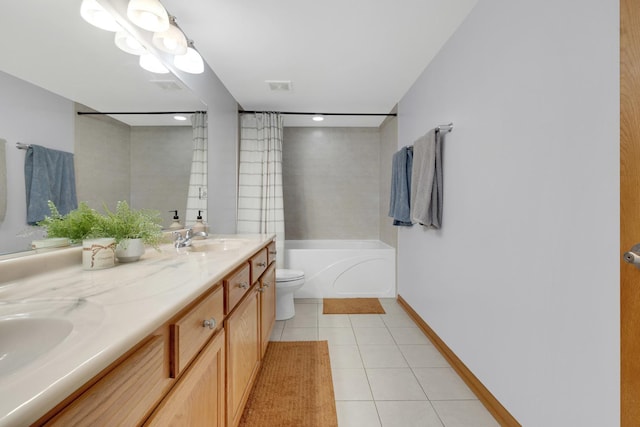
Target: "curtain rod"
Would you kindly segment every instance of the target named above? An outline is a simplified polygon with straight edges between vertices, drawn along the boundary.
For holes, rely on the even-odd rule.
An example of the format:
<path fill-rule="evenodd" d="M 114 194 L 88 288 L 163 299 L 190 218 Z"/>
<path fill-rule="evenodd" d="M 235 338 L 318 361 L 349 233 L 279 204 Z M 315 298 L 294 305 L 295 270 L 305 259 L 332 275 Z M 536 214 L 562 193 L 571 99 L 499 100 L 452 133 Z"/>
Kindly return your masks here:
<path fill-rule="evenodd" d="M 174 112 L 77 112 L 77 115 L 158 115 L 179 114 L 187 114 L 206 113 L 206 111 L 178 111 Z"/>
<path fill-rule="evenodd" d="M 315 113 L 307 112 L 284 112 L 277 112 L 283 115 L 311 115 L 334 116 L 393 116 L 393 117 L 397 116 L 397 113 L 325 113 L 319 112 Z M 247 113 L 251 114 L 258 113 L 265 113 L 269 111 L 253 111 L 243 110 L 238 113 Z"/>

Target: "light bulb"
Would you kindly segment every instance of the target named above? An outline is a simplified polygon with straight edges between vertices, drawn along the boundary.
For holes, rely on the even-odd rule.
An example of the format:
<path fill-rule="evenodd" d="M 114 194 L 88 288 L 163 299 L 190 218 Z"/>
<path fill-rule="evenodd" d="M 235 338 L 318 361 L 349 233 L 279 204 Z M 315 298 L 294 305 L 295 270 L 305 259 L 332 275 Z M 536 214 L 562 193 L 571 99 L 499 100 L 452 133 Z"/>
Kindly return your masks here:
<path fill-rule="evenodd" d="M 169 27 L 169 18 L 165 9 L 158 0 L 129 0 L 127 11 L 127 17 L 136 25 L 148 31 L 155 32 L 161 32 L 166 31 Z"/>
<path fill-rule="evenodd" d="M 136 55 L 140 55 L 146 53 L 146 49 L 137 39 L 133 37 L 125 31 L 121 30 L 116 33 L 115 38 L 115 44 L 122 50 L 128 53 Z"/>
<path fill-rule="evenodd" d="M 192 47 L 188 47 L 186 54 L 182 55 L 178 55 L 174 57 L 174 65 L 179 69 L 185 72 L 193 74 L 201 74 L 204 70 L 204 63 L 202 58 L 198 52 Z"/>
<path fill-rule="evenodd" d="M 314 115 L 312 118 L 313 121 L 320 122 L 324 120 L 324 116 L 320 115 Z"/>
<path fill-rule="evenodd" d="M 148 53 L 144 54 L 140 55 L 139 65 L 144 69 L 153 73 L 162 74 L 166 74 L 170 72 L 156 57 Z"/>
<path fill-rule="evenodd" d="M 165 52 L 175 55 L 183 55 L 187 53 L 187 42 L 186 38 L 180 29 L 172 23 L 166 31 L 154 33 L 152 40 L 153 44 L 159 49 Z"/>
<path fill-rule="evenodd" d="M 81 4 L 80 14 L 84 20 L 93 25 L 104 30 L 116 32 L 122 28 L 120 26 L 116 21 L 113 16 L 94 0 L 83 0 Z"/>

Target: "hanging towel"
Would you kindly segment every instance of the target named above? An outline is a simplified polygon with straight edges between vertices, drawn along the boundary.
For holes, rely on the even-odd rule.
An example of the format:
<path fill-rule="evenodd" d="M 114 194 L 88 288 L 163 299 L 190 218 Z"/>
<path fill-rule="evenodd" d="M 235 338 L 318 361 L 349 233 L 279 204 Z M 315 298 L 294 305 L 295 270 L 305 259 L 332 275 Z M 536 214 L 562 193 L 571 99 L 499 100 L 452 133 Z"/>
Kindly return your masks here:
<path fill-rule="evenodd" d="M 24 167 L 25 175 L 27 211 L 27 223 L 33 225 L 44 219 L 45 215 L 51 215 L 48 206 L 48 200 L 52 201 L 62 216 L 70 211 L 77 208 L 77 202 L 73 154 L 47 148 L 32 144 L 27 150 Z"/>
<path fill-rule="evenodd" d="M 410 214 L 410 198 L 411 180 L 413 157 L 413 149 L 410 147 L 404 147 L 393 155 L 392 164 L 392 175 L 390 199 L 390 204 L 388 216 L 393 218 L 393 225 L 398 226 L 412 226 Z"/>
<path fill-rule="evenodd" d="M 433 129 L 414 143 L 411 197 L 411 220 L 426 227 L 440 229 L 442 220 L 443 184 L 441 139 L 439 133 Z"/>
<path fill-rule="evenodd" d="M 5 151 L 6 140 L 0 138 L 0 223 L 4 221 L 6 213 L 7 203 L 7 194 L 6 157 L 6 149 Z"/>

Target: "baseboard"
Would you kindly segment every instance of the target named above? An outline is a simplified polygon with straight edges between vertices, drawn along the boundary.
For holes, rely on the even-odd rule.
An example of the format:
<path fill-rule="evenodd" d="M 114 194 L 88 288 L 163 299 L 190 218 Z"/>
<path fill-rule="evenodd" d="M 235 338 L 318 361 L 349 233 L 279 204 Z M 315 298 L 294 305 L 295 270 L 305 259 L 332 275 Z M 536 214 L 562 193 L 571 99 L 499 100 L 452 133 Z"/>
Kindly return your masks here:
<path fill-rule="evenodd" d="M 397 298 L 399 303 L 425 334 L 463 380 L 480 401 L 487 409 L 501 426 L 506 427 L 521 427 L 521 425 L 466 366 L 444 342 L 399 294 Z"/>

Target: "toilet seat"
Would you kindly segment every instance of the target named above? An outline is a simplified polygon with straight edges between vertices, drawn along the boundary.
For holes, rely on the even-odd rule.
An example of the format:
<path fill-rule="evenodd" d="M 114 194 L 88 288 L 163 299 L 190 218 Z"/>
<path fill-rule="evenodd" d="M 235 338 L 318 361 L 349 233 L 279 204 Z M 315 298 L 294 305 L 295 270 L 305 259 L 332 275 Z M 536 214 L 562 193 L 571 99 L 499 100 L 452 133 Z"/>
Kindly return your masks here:
<path fill-rule="evenodd" d="M 304 279 L 304 272 L 299 270 L 281 269 L 276 269 L 276 283 L 283 283 L 295 281 L 302 279 Z"/>

